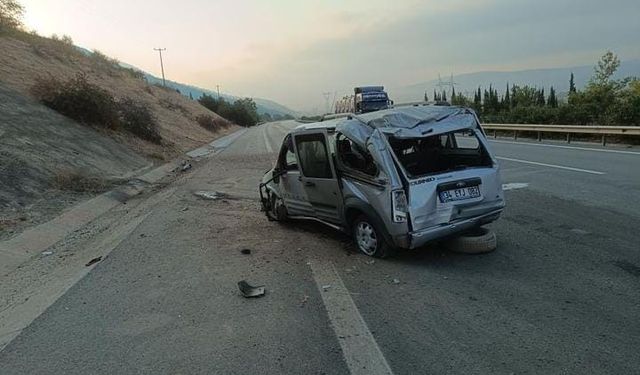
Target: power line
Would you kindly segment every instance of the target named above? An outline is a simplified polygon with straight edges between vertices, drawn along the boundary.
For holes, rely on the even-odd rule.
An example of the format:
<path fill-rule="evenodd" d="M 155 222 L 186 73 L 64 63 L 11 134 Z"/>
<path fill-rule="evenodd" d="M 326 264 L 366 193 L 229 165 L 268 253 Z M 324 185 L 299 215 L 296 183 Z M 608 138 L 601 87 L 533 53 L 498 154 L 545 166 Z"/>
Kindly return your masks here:
<path fill-rule="evenodd" d="M 166 83 L 164 70 L 163 63 L 162 52 L 167 50 L 165 49 L 167 48 L 154 48 L 154 50 L 159 52 L 161 66 L 162 74 L 163 86 L 166 87 Z"/>

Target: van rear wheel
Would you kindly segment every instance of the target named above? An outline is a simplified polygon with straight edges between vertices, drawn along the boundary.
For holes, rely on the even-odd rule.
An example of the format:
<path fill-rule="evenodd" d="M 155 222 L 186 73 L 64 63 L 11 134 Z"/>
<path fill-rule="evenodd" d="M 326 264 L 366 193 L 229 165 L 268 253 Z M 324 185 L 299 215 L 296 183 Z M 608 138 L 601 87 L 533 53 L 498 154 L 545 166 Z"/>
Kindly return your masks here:
<path fill-rule="evenodd" d="M 380 258 L 385 258 L 392 255 L 392 249 L 386 241 L 383 234 L 376 224 L 365 215 L 361 215 L 353 222 L 352 229 L 353 239 L 359 251 L 368 256 Z"/>

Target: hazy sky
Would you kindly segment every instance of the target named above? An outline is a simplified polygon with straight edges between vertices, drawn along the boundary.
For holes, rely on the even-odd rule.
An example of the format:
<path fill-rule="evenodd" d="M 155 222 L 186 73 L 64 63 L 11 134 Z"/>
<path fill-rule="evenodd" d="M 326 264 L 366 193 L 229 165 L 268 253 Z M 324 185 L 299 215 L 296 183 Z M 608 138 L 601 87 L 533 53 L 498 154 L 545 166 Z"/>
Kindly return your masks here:
<path fill-rule="evenodd" d="M 356 84 L 383 84 L 391 87 L 426 81 L 438 76 L 485 70 L 508 70 L 593 64 L 606 49 L 611 49 L 623 59 L 640 58 L 640 0 L 421 0 L 335 0 L 315 1 L 293 0 L 185 0 L 178 1 L 102 0 L 19 0 L 26 8 L 26 25 L 44 35 L 69 34 L 79 46 L 101 51 L 113 57 L 159 75 L 159 61 L 153 47 L 166 47 L 165 64 L 167 78 L 208 88 L 219 84 L 223 92 L 239 95 L 269 98 L 296 109 L 308 110 L 323 103 L 322 91 L 346 93 Z"/>

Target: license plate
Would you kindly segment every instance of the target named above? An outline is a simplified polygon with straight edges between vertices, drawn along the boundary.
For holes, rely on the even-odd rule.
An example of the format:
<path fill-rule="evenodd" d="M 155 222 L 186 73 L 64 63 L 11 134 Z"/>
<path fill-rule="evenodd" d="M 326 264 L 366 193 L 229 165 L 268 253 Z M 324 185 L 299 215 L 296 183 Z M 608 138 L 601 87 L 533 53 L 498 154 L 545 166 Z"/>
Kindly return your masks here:
<path fill-rule="evenodd" d="M 467 187 L 463 188 L 444 191 L 440 192 L 440 198 L 443 203 L 446 202 L 464 200 L 480 197 L 480 191 L 478 186 Z"/>

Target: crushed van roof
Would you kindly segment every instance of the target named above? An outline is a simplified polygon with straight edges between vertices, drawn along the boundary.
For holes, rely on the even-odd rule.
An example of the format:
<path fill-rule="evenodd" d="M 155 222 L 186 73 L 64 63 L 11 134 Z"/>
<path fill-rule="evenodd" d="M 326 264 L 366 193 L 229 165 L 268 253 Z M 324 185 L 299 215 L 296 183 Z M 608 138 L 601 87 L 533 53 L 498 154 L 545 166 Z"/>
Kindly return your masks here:
<path fill-rule="evenodd" d="M 477 120 L 475 114 L 472 110 L 460 107 L 423 105 L 393 108 L 356 116 L 338 121 L 335 129 L 363 146 L 376 128 L 385 133 L 391 133 L 394 137 L 405 138 L 423 137 L 429 135 L 434 135 L 462 129 L 477 127 Z"/>

